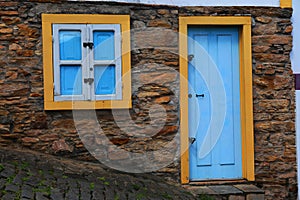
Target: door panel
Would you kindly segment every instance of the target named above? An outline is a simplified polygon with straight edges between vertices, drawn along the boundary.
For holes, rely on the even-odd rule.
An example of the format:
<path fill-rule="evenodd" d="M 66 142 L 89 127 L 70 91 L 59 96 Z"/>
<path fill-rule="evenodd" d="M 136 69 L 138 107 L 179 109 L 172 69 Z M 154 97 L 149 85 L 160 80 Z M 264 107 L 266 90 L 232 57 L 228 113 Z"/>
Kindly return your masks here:
<path fill-rule="evenodd" d="M 190 180 L 220 179 L 242 178 L 241 153 L 240 108 L 239 64 L 239 32 L 238 27 L 189 27 L 188 32 L 188 54 L 195 56 L 189 63 L 188 75 L 189 83 L 189 94 L 191 94 L 189 101 L 189 137 L 196 138 L 196 141 L 190 145 Z"/>

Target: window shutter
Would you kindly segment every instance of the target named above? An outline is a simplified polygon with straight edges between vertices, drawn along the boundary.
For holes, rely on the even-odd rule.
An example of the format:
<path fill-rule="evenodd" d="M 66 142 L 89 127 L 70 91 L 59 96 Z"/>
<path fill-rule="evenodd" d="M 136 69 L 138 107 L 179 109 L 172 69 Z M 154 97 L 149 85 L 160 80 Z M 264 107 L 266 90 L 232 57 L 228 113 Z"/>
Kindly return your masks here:
<path fill-rule="evenodd" d="M 122 71 L 121 58 L 121 38 L 120 25 L 116 24 L 102 24 L 100 25 L 89 25 L 91 31 L 90 36 L 92 39 L 94 45 L 92 57 L 91 61 L 93 64 L 94 73 L 92 75 L 94 78 L 94 85 L 92 93 L 94 95 L 94 99 L 97 100 L 122 99 L 122 92 L 121 75 Z"/>
<path fill-rule="evenodd" d="M 54 100 L 59 101 L 81 100 L 85 100 L 84 94 L 86 90 L 83 84 L 83 77 L 87 76 L 84 69 L 86 53 L 83 48 L 82 44 L 86 37 L 86 25 L 55 24 L 53 26 L 54 47 L 53 50 L 54 72 L 54 78 L 55 92 Z"/>

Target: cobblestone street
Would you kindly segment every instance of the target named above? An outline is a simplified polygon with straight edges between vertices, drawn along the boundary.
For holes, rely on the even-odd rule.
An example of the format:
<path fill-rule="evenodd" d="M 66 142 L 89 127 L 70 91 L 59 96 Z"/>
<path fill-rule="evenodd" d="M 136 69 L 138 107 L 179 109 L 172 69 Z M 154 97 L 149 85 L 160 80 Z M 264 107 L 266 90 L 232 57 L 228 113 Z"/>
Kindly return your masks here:
<path fill-rule="evenodd" d="M 69 200 L 99 200 L 148 199 L 195 199 L 192 195 L 183 189 L 166 183 L 159 178 L 149 174 L 128 174 L 102 168 L 99 164 L 90 163 L 58 158 L 52 156 L 36 153 L 29 151 L 12 150 L 4 148 L 0 148 L 0 200 L 7 200 L 20 199 L 45 200 L 47 199 L 60 200 L 64 199 Z"/>

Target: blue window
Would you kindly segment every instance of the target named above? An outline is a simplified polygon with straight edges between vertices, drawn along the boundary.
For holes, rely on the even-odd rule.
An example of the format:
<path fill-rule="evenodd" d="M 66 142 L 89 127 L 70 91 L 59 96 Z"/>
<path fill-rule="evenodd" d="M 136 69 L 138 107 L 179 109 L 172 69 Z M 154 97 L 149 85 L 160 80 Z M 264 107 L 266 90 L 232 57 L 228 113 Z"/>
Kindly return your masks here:
<path fill-rule="evenodd" d="M 121 49 L 120 28 L 120 24 L 53 24 L 53 50 L 54 72 L 54 100 L 57 101 L 84 100 L 118 100 L 122 98 L 122 92 L 121 75 L 122 71 L 121 60 Z"/>

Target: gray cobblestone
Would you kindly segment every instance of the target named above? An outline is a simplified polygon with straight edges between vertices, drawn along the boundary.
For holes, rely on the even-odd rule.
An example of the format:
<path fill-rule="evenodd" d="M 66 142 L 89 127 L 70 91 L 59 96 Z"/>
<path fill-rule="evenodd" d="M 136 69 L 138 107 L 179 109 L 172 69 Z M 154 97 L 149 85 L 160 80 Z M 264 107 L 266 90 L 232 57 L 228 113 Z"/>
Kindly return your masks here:
<path fill-rule="evenodd" d="M 89 188 L 89 185 L 85 182 L 80 182 L 79 185 L 80 191 L 80 195 L 82 200 L 89 199 L 87 200 L 91 199 L 91 192 Z"/>
<path fill-rule="evenodd" d="M 80 196 L 79 195 L 79 189 L 77 188 L 69 188 L 69 189 L 66 193 L 66 199 L 73 200 L 79 200 Z"/>
<path fill-rule="evenodd" d="M 64 200 L 64 196 L 62 191 L 60 189 L 56 188 L 52 190 L 51 193 L 50 197 L 51 199 L 60 200 Z"/>
<path fill-rule="evenodd" d="M 35 200 L 48 200 L 50 199 L 46 197 L 44 193 L 38 192 L 37 192 L 35 196 Z"/>
<path fill-rule="evenodd" d="M 13 166 L 10 165 L 6 165 L 5 163 L 4 167 L 5 167 L 3 171 L 0 173 L 0 177 L 7 178 L 12 176 L 15 175 L 15 170 Z"/>
<path fill-rule="evenodd" d="M 8 184 L 5 188 L 5 190 L 11 192 L 15 193 L 19 191 L 20 187 L 18 185 L 12 184 Z"/>
<path fill-rule="evenodd" d="M 15 199 L 16 195 L 13 193 L 7 193 L 0 199 L 3 200 L 10 200 Z"/>
<path fill-rule="evenodd" d="M 22 191 L 21 196 L 23 198 L 29 199 L 33 199 L 34 197 L 34 193 L 32 187 L 27 185 L 23 185 L 22 187 Z"/>
<path fill-rule="evenodd" d="M 0 189 L 3 189 L 5 187 L 6 181 L 5 179 L 0 179 Z"/>
<path fill-rule="evenodd" d="M 1 162 L 0 163 L 3 167 L 0 178 L 0 200 L 7 200 L 19 199 L 26 200 L 101 200 L 105 199 L 109 200 L 120 199 L 118 200 L 145 199 L 156 200 L 165 199 L 166 196 L 172 199 L 196 199 L 193 195 L 189 194 L 182 188 L 168 184 L 158 177 L 147 174 L 134 175 L 126 174 L 102 168 L 100 164 L 86 163 L 72 160 L 62 159 L 58 159 L 52 156 L 48 156 L 34 152 L 19 152 L 15 150 L 3 149 L 0 147 Z M 14 164 L 11 164 L 12 157 L 14 160 Z"/>
<path fill-rule="evenodd" d="M 104 196 L 101 192 L 97 191 L 96 191 L 92 193 L 92 197 L 91 198 L 92 200 L 103 199 L 104 197 Z"/>

